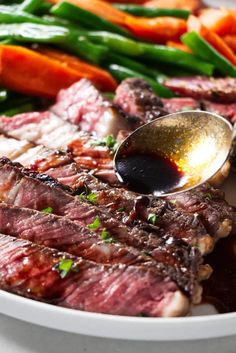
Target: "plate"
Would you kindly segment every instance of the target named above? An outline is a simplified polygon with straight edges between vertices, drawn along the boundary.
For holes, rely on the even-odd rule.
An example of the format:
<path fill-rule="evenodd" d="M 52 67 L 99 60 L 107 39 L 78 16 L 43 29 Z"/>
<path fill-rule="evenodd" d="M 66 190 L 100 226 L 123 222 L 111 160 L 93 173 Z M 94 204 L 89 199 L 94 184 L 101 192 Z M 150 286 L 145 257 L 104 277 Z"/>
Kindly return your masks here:
<path fill-rule="evenodd" d="M 148 341 L 170 341 L 197 340 L 209 338 L 223 337 L 236 335 L 236 313 L 222 314 L 215 314 L 214 308 L 206 305 L 198 307 L 193 314 L 198 315 L 196 316 L 181 318 L 144 318 L 119 316 L 91 313 L 73 310 L 59 307 L 35 301 L 2 291 L 0 291 L 0 313 L 35 324 L 73 333 L 102 337 L 120 339 Z M 232 174 L 225 184 L 223 189 L 226 193 L 226 197 L 229 202 L 236 206 L 236 174 Z"/>

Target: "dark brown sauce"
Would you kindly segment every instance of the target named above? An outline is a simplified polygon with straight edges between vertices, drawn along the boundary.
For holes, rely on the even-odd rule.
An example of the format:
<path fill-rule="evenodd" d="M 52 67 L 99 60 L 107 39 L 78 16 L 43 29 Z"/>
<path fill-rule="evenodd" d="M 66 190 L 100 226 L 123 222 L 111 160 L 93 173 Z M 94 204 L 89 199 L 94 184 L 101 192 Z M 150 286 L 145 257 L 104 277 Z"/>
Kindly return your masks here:
<path fill-rule="evenodd" d="M 116 162 L 116 172 L 122 176 L 122 180 L 127 186 L 130 190 L 144 194 L 153 194 L 151 193 L 159 194 L 167 192 L 173 188 L 178 186 L 184 174 L 179 168 L 175 162 L 161 156 L 153 154 L 142 154 L 138 152 L 132 152 L 125 156 L 120 158 Z"/>

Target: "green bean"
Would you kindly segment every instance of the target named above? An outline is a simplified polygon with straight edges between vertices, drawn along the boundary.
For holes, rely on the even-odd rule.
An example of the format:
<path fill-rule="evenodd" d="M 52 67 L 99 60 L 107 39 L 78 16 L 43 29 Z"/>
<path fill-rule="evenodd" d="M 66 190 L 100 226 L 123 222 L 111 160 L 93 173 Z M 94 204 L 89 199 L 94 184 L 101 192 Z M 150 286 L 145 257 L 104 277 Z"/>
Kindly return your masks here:
<path fill-rule="evenodd" d="M 153 79 L 143 74 L 124 67 L 120 66 L 116 64 L 110 64 L 112 65 L 108 65 L 108 68 L 111 73 L 119 82 L 129 77 L 139 77 L 145 79 L 151 86 L 156 94 L 164 98 L 170 98 L 174 96 L 173 92 L 159 83 L 157 82 Z"/>
<path fill-rule="evenodd" d="M 191 70 L 196 73 L 209 76 L 212 76 L 214 70 L 214 66 L 208 62 L 201 59 L 193 55 L 180 50 L 162 45 L 153 45 L 142 43 L 141 45 L 143 49 L 144 53 L 142 54 L 143 59 L 149 59 L 155 62 L 159 62 L 176 65 L 177 66 L 189 70 Z"/>
<path fill-rule="evenodd" d="M 30 13 L 33 13 L 37 11 L 42 5 L 42 0 L 25 0 L 20 6 L 19 4 L 18 11 L 22 11 Z"/>
<path fill-rule="evenodd" d="M 153 17 L 160 17 L 167 16 L 180 18 L 185 19 L 189 18 L 190 12 L 191 11 L 179 9 L 172 9 L 156 8 L 146 7 L 138 5 L 132 4 L 114 4 L 115 7 L 130 14 L 137 16 L 148 17 L 152 18 Z"/>
<path fill-rule="evenodd" d="M 103 18 L 96 15 L 90 12 L 72 4 L 65 2 L 61 2 L 50 9 L 50 13 L 58 17 L 64 18 L 68 20 L 73 21 L 91 29 L 107 30 L 108 31 L 124 35 L 130 35 L 128 31 L 108 21 Z"/>
<path fill-rule="evenodd" d="M 97 44 L 101 44 L 106 46 L 113 51 L 117 53 L 124 54 L 128 56 L 140 56 L 144 51 L 138 42 L 120 35 L 118 34 L 112 33 L 105 31 L 89 31 L 84 33 L 84 34 L 88 39 Z"/>
<path fill-rule="evenodd" d="M 204 39 L 197 33 L 195 32 L 189 32 L 184 35 L 181 38 L 184 44 L 185 44 L 192 49 L 191 50 L 195 53 L 195 55 L 212 63 L 222 74 L 234 77 L 236 77 L 236 67 L 232 64 L 224 57 Z"/>

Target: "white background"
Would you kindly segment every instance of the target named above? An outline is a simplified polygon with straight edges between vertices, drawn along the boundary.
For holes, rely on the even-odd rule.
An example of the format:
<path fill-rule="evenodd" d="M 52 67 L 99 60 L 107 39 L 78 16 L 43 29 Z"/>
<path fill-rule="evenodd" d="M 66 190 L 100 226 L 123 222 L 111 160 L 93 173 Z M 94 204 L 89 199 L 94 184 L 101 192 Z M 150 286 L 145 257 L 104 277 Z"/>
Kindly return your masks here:
<path fill-rule="evenodd" d="M 26 323 L 0 315 L 0 353 L 236 353 L 236 344 L 235 337 L 220 339 L 215 339 L 202 342 L 192 342 L 189 344 L 185 342 L 158 342 L 160 343 L 144 342 L 118 341 L 99 338 L 94 338 L 60 332 Z M 236 6 L 236 0 L 226 1 L 213 0 L 206 3 L 217 5 L 226 5 Z M 231 193 L 230 197 L 232 202 L 236 205 L 236 196 Z M 234 190 L 235 188 L 235 180 L 234 182 Z"/>

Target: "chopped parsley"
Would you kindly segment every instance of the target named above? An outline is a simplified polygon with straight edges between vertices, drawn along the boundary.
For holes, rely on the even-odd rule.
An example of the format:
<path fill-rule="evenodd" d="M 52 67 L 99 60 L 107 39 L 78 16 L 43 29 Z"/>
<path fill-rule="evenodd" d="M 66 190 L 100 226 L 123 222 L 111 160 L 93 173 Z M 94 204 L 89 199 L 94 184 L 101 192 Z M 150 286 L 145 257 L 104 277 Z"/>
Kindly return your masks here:
<path fill-rule="evenodd" d="M 97 195 L 95 193 L 91 192 L 89 188 L 86 185 L 85 187 L 85 191 L 81 192 L 79 196 L 81 200 L 88 200 L 90 203 L 95 204 L 96 204 L 97 200 Z"/>
<path fill-rule="evenodd" d="M 173 199 L 174 200 L 170 200 L 169 202 L 174 205 L 177 203 L 177 200 Z"/>
<path fill-rule="evenodd" d="M 124 212 L 126 210 L 125 207 L 121 207 L 117 209 L 117 212 Z"/>
<path fill-rule="evenodd" d="M 79 196 L 81 200 L 84 200 L 86 197 L 86 193 L 84 192 L 82 192 Z"/>
<path fill-rule="evenodd" d="M 101 235 L 100 235 L 103 240 L 107 243 L 112 243 L 116 242 L 114 240 L 108 231 L 104 228 L 101 233 Z"/>
<path fill-rule="evenodd" d="M 48 207 L 46 208 L 45 208 L 41 210 L 42 212 L 50 214 L 54 212 L 52 211 L 54 211 L 52 207 Z"/>
<path fill-rule="evenodd" d="M 89 223 L 88 228 L 92 230 L 96 230 L 100 227 L 101 223 L 101 221 L 99 217 L 96 217 L 94 221 L 92 221 L 94 222 L 90 224 Z"/>
<path fill-rule="evenodd" d="M 212 200 L 213 197 L 211 193 L 206 193 L 205 195 L 205 199 L 210 200 Z"/>
<path fill-rule="evenodd" d="M 59 272 L 60 276 L 62 279 L 66 277 L 71 271 L 76 272 L 80 271 L 79 270 L 77 266 L 75 264 L 73 259 L 61 259 L 61 260 L 58 264 L 54 266 L 54 269 Z"/>
<path fill-rule="evenodd" d="M 96 204 L 97 200 L 97 195 L 95 193 L 91 193 L 87 195 L 87 200 L 93 204 Z"/>
<path fill-rule="evenodd" d="M 116 149 L 117 145 L 117 140 L 112 136 L 114 135 L 109 135 L 107 136 L 102 139 L 97 141 L 92 144 L 94 146 L 102 146 L 107 147 L 113 154 Z"/>
<path fill-rule="evenodd" d="M 158 216 L 154 214 L 152 214 L 152 213 L 148 215 L 148 219 L 147 219 L 149 223 L 155 225 L 157 220 L 158 220 Z"/>

